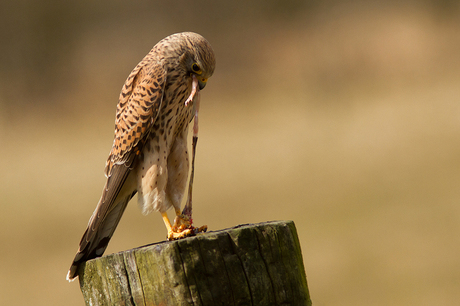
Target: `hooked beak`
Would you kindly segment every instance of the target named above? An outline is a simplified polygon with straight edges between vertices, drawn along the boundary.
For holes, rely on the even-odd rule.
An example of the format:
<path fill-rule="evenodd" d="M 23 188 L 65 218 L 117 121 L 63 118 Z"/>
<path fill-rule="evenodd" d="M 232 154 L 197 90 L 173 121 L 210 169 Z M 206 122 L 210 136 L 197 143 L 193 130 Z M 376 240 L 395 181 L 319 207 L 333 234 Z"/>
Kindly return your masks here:
<path fill-rule="evenodd" d="M 201 91 L 206 85 L 208 79 L 206 78 L 201 77 L 197 77 L 198 81 L 198 84 Z"/>

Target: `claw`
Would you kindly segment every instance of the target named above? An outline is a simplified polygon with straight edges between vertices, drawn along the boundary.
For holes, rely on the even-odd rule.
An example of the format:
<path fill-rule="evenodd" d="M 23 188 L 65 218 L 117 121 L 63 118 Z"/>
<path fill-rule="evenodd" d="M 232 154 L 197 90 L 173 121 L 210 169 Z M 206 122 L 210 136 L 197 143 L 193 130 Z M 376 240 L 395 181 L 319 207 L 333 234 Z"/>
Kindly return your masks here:
<path fill-rule="evenodd" d="M 168 231 L 167 240 L 172 241 L 170 240 L 175 240 L 180 239 L 191 236 L 195 236 L 196 234 L 203 233 L 207 231 L 207 226 L 205 225 L 197 228 L 192 225 L 192 221 L 191 217 L 181 214 L 179 209 L 175 212 L 177 213 L 176 217 L 172 226 L 166 213 L 162 213 L 163 219 Z"/>
<path fill-rule="evenodd" d="M 167 240 L 170 241 L 179 239 L 195 235 L 192 229 L 185 229 L 185 230 L 178 232 L 176 232 L 172 230 L 168 232 L 168 235 Z"/>

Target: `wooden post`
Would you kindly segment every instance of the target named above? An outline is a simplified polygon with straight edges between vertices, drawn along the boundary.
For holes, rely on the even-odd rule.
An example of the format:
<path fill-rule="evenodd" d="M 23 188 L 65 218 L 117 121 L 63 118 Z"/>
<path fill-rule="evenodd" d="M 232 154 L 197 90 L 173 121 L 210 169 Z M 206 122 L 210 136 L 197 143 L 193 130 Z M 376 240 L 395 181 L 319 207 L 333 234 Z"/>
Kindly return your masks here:
<path fill-rule="evenodd" d="M 311 305 L 305 272 L 296 228 L 292 220 L 235 226 L 237 227 L 208 233 L 175 241 L 158 243 L 106 256 L 89 261 L 81 267 L 79 277 L 81 290 L 87 305 L 265 305 Z"/>

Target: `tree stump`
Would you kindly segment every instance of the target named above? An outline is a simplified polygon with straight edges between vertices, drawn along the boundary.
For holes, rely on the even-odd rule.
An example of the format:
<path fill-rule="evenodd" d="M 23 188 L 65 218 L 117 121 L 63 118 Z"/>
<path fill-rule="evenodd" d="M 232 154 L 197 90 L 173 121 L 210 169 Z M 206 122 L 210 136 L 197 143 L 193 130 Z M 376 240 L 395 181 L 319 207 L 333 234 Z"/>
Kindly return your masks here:
<path fill-rule="evenodd" d="M 311 305 L 305 272 L 296 228 L 292 221 L 280 221 L 237 226 L 233 228 L 211 232 L 175 241 L 162 242 L 106 256 L 89 261 L 80 268 L 80 287 L 87 305 L 259 305 Z"/>

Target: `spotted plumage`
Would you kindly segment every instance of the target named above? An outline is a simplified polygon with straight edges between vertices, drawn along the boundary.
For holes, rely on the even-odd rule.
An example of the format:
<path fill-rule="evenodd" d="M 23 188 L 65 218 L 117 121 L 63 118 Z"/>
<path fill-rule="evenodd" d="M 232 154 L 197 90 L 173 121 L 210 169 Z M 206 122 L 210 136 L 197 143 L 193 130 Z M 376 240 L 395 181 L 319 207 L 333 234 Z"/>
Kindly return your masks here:
<path fill-rule="evenodd" d="M 115 135 L 113 145 L 106 163 L 105 172 L 107 179 L 98 204 L 81 239 L 79 248 L 67 276 L 68 281 L 78 277 L 78 268 L 81 263 L 93 258 L 102 256 L 130 199 L 138 192 L 138 201 L 143 213 L 147 214 L 153 211 L 159 211 L 162 215 L 168 231 L 168 237 L 172 239 L 186 235 L 191 231 L 171 225 L 165 212 L 172 206 L 176 210 L 176 215 L 180 217 L 180 204 L 185 192 L 189 169 L 187 146 L 188 125 L 195 114 L 195 104 L 199 103 L 199 90 L 204 88 L 208 79 L 214 72 L 215 60 L 213 51 L 209 43 L 199 34 L 187 32 L 170 35 L 159 42 L 152 49 L 134 69 L 128 77 L 120 93 L 115 122 Z"/>

